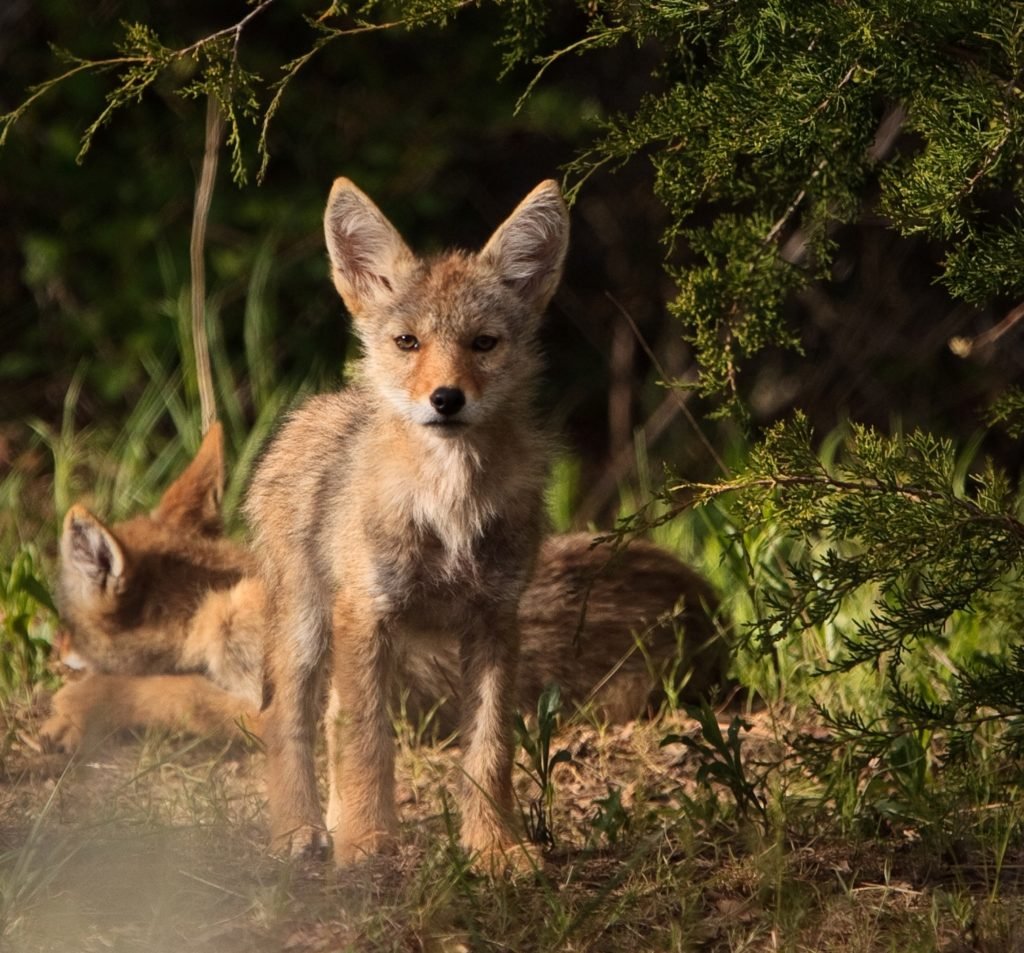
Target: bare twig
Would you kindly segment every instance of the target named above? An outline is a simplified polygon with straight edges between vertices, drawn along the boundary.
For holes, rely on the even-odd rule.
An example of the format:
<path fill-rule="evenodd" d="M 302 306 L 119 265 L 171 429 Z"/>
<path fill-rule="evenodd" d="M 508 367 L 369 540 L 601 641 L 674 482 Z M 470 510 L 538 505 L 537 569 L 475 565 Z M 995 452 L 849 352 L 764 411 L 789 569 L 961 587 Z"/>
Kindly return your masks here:
<path fill-rule="evenodd" d="M 858 64 L 854 63 L 847 71 L 837 85 L 834 91 L 825 97 L 815 108 L 810 115 L 801 120 L 801 124 L 806 124 L 810 122 L 820 113 L 828 107 L 842 88 L 849 83 L 854 76 L 858 68 Z"/>
<path fill-rule="evenodd" d="M 223 129 L 223 118 L 217 96 L 209 95 L 207 105 L 205 147 L 203 161 L 196 195 L 190 242 L 192 339 L 201 412 L 201 428 L 204 436 L 217 417 L 215 394 L 212 377 L 206 319 L 205 247 L 208 219 L 216 176 L 219 151 Z"/>
<path fill-rule="evenodd" d="M 410 18 L 402 18 L 382 23 L 359 22 L 356 26 L 345 28 L 331 28 L 323 25 L 336 12 L 334 5 L 317 18 L 322 34 L 308 51 L 285 64 L 281 68 L 283 75 L 270 86 L 274 93 L 264 113 L 257 148 L 262 160 L 257 175 L 257 182 L 263 182 L 269 161 L 268 134 L 270 125 L 279 108 L 286 89 L 294 78 L 318 53 L 335 40 L 362 34 L 386 31 L 402 27 L 412 27 L 416 21 Z M 453 13 L 478 2 L 478 0 L 460 0 L 453 9 Z"/>
<path fill-rule="evenodd" d="M 828 158 L 821 160 L 816 168 L 812 173 L 805 187 L 800 190 L 779 219 L 775 222 L 763 241 L 764 246 L 771 243 L 785 226 L 805 198 L 810 187 L 828 165 Z"/>
<path fill-rule="evenodd" d="M 187 47 L 183 48 L 177 52 L 178 56 L 190 55 L 203 47 L 224 36 L 234 36 L 236 49 L 241 33 L 247 24 L 274 3 L 276 0 L 263 0 L 244 17 L 234 24 L 206 36 Z"/>
<path fill-rule="evenodd" d="M 677 388 L 671 386 L 670 379 L 660 361 L 645 339 L 636 323 L 625 307 L 610 293 L 606 291 L 606 296 L 627 321 L 641 346 L 666 385 L 670 387 L 670 394 L 677 403 L 681 411 L 687 419 L 698 438 L 716 464 L 724 475 L 728 476 L 730 471 L 728 466 L 717 452 L 701 429 L 687 405 L 683 393 Z"/>
<path fill-rule="evenodd" d="M 564 48 L 556 51 L 541 60 L 539 68 L 517 101 L 513 111 L 514 116 L 519 113 L 548 68 L 557 61 L 571 53 L 579 51 L 585 47 L 609 42 L 611 38 L 625 35 L 629 29 L 624 26 L 609 27 L 600 33 L 587 35 Z"/>

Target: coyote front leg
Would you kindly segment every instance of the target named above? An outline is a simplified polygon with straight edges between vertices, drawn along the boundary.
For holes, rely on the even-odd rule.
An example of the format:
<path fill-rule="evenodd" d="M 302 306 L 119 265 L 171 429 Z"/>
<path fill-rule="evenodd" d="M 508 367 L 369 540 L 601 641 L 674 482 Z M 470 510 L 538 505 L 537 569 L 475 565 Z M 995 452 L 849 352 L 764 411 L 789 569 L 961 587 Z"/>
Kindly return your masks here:
<path fill-rule="evenodd" d="M 314 750 L 319 709 L 320 678 L 327 635 L 322 621 L 306 613 L 285 611 L 274 612 L 275 620 L 270 627 L 264 689 L 264 738 L 267 756 L 267 789 L 272 839 L 276 849 L 293 854 L 319 854 L 326 850 L 327 840 L 320 808 L 315 769 Z"/>
<path fill-rule="evenodd" d="M 335 861 L 340 867 L 392 846 L 398 828 L 394 785 L 394 740 L 388 708 L 393 673 L 391 643 L 392 635 L 387 624 L 368 615 L 342 598 L 335 607 L 332 680 L 326 727 L 329 763 L 329 802 L 327 821 L 333 836 Z"/>
<path fill-rule="evenodd" d="M 519 648 L 519 636 L 515 607 L 485 614 L 461 639 L 463 725 L 460 734 L 464 750 L 463 765 L 465 775 L 462 802 L 462 842 L 467 851 L 478 856 L 478 861 L 488 867 L 520 843 L 511 827 L 512 787 L 511 777 L 513 757 L 512 712 Z M 519 866 L 516 858 L 508 860 Z"/>

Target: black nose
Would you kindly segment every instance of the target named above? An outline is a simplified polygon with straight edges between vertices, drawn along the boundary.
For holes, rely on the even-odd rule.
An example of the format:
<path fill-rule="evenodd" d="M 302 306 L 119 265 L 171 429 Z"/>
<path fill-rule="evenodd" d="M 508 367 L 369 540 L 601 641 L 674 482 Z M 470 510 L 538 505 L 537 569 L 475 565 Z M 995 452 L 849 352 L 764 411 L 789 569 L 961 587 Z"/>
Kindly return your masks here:
<path fill-rule="evenodd" d="M 450 416 L 459 412 L 465 404 L 465 395 L 459 388 L 439 387 L 430 396 L 430 403 L 437 412 L 445 416 Z"/>

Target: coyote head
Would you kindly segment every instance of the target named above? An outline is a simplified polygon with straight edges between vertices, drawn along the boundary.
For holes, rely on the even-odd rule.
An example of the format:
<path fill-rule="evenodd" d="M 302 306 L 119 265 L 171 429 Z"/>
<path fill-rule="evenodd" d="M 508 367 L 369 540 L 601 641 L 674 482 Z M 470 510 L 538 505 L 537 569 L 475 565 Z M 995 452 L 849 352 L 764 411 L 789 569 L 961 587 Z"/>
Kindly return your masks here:
<path fill-rule="evenodd" d="M 56 645 L 66 665 L 97 671 L 139 674 L 170 669 L 191 616 L 208 591 L 234 585 L 247 567 L 245 552 L 221 536 L 220 502 L 223 488 L 223 439 L 220 424 L 214 424 L 193 461 L 164 494 L 154 511 L 108 527 L 79 503 L 71 507 L 65 517 L 60 544 L 58 602 L 65 631 Z"/>
<path fill-rule="evenodd" d="M 325 213 L 325 232 L 335 286 L 348 308 L 364 346 L 363 379 L 400 419 L 446 438 L 471 433 L 480 422 L 529 408 L 539 367 L 536 340 L 541 316 L 560 280 L 568 241 L 568 213 L 556 183 L 548 180 L 534 188 L 478 253 L 451 252 L 431 260 L 418 260 L 374 203 L 350 181 L 341 177 L 334 183 Z"/>

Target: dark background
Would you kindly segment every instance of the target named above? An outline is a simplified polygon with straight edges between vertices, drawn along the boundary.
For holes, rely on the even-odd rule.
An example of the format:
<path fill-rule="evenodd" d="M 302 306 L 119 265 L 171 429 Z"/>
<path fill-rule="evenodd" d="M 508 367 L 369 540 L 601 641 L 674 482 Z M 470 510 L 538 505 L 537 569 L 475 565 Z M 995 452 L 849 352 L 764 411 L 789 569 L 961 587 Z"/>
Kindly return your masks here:
<path fill-rule="evenodd" d="M 270 133 L 271 160 L 264 183 L 255 185 L 257 128 L 243 126 L 251 181 L 242 188 L 231 182 L 226 153 L 222 158 L 207 237 L 208 293 L 216 300 L 225 348 L 245 381 L 243 330 L 251 273 L 263 248 L 273 262 L 263 297 L 275 376 L 286 386 L 332 386 L 353 346 L 342 307 L 328 282 L 319 221 L 333 176 L 347 174 L 369 193 L 419 251 L 450 244 L 477 247 L 537 180 L 555 175 L 593 139 L 600 118 L 634 108 L 645 91 L 657 88 L 661 50 L 629 44 L 561 59 L 547 72 L 520 113 L 514 106 L 534 73 L 522 66 L 500 79 L 502 22 L 496 10 L 469 7 L 445 27 L 369 34 L 337 41 L 319 54 L 289 86 Z M 173 315 L 187 297 L 189 227 L 203 140 L 204 103 L 178 96 L 184 77 L 173 72 L 100 131 L 82 164 L 75 164 L 81 133 L 100 111 L 114 78 L 104 73 L 77 76 L 41 98 L 11 131 L 0 164 L 0 467 L 16 467 L 33 441 L 29 420 L 58 424 L 74 373 L 83 374 L 82 394 L 74 408 L 77 427 L 118 426 L 146 384 L 150 355 L 167 368 L 179 361 L 179 330 Z M 1002 317 L 954 303 L 934 282 L 942 249 L 894 235 L 868 206 L 859 225 L 842 227 L 832 277 L 795 296 L 787 308 L 805 353 L 768 350 L 745 367 L 740 385 L 753 415 L 748 431 L 729 419 L 700 424 L 723 454 L 734 453 L 758 428 L 798 407 L 805 410 L 821 435 L 850 418 L 891 429 L 922 426 L 965 442 L 980 430 L 987 402 L 1018 375 L 1024 354 L 1013 335 L 972 361 L 953 356 L 946 343 L 953 334 L 975 335 Z M 647 449 L 690 478 L 713 476 L 716 466 L 658 381 L 659 376 L 621 311 L 628 312 L 669 377 L 693 374 L 683 326 L 665 311 L 674 290 L 663 269 L 666 214 L 652 194 L 651 164 L 642 156 L 618 169 L 602 169 L 586 182 L 573 209 L 573 235 L 567 275 L 547 323 L 547 404 L 582 463 L 582 518 L 604 518 L 617 503 L 616 481 L 631 474 L 633 430 L 647 426 Z M 124 21 L 146 21 L 168 46 L 183 46 L 243 16 L 237 3 L 106 2 L 89 9 L 52 1 L 9 0 L 0 11 L 0 111 L 14 109 L 30 87 L 62 70 L 51 44 L 90 57 L 110 56 Z M 270 79 L 314 37 L 292 6 L 274 6 L 247 27 L 240 47 L 242 65 Z M 559 49 L 578 37 L 583 23 L 571 7 L 558 7 L 547 27 L 545 50 Z M 989 436 L 989 450 L 1016 466 L 1016 447 Z M 713 405 L 687 397 L 699 421 Z M 685 265 L 685 249 L 669 254 Z"/>

